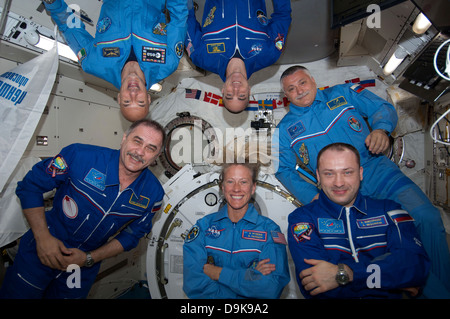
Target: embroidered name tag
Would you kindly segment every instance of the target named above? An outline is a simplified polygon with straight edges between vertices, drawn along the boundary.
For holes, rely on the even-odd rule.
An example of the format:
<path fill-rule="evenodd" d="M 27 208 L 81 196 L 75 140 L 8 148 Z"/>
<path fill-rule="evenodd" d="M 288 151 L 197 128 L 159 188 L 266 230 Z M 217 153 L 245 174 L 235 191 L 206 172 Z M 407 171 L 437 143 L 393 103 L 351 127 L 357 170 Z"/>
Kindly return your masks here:
<path fill-rule="evenodd" d="M 318 221 L 318 227 L 319 233 L 326 234 L 345 234 L 345 230 L 344 227 L 343 222 L 344 221 L 335 219 L 319 218 Z"/>
<path fill-rule="evenodd" d="M 105 57 L 120 57 L 120 48 L 116 47 L 106 47 L 102 49 L 102 56 Z"/>
<path fill-rule="evenodd" d="M 217 53 L 221 53 L 225 52 L 225 44 L 223 43 L 210 43 L 212 44 L 207 44 L 207 52 L 210 54 Z"/>
<path fill-rule="evenodd" d="M 331 111 L 339 107 L 347 104 L 347 103 L 346 99 L 342 96 L 341 96 L 337 98 L 328 102 L 327 101 L 327 105 Z"/>
<path fill-rule="evenodd" d="M 242 233 L 242 238 L 245 239 L 251 240 L 260 241 L 264 242 L 267 241 L 267 232 L 262 231 L 248 230 L 243 230 Z"/>
<path fill-rule="evenodd" d="M 130 204 L 146 209 L 148 206 L 150 201 L 149 198 L 145 197 L 141 195 L 139 198 L 133 193 L 129 201 Z"/>
<path fill-rule="evenodd" d="M 363 229 L 373 228 L 376 227 L 387 226 L 388 224 L 386 219 L 384 215 L 379 216 L 365 219 L 357 219 L 356 221 L 358 228 Z"/>
<path fill-rule="evenodd" d="M 105 185 L 106 175 L 93 168 L 91 168 L 91 169 L 84 179 L 84 181 L 93 186 L 101 190 L 105 190 Z"/>

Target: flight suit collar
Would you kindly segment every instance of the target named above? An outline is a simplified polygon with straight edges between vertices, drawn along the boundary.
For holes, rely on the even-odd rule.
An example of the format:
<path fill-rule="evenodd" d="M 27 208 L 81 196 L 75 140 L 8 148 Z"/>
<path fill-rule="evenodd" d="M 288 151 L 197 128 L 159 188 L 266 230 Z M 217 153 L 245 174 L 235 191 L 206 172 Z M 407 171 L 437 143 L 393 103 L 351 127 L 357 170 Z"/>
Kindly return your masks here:
<path fill-rule="evenodd" d="M 105 186 L 113 186 L 120 185 L 119 172 L 120 150 L 114 150 L 111 154 L 109 161 L 107 165 L 106 174 L 106 181 Z M 151 173 L 145 171 L 149 168 L 145 168 L 141 173 L 127 188 L 132 190 L 136 195 L 140 194 L 145 184 L 140 182 L 144 178 L 146 174 Z M 136 186 L 140 185 L 140 187 Z"/>
<path fill-rule="evenodd" d="M 336 219 L 341 219 L 342 214 L 345 213 L 345 207 L 335 203 L 328 198 L 325 193 L 321 189 L 319 196 L 320 206 L 321 206 Z M 356 199 L 352 207 L 359 213 L 364 214 L 362 215 L 367 215 L 366 211 L 368 210 L 367 202 L 365 197 L 359 192 L 358 193 Z"/>
<path fill-rule="evenodd" d="M 253 204 L 250 203 L 248 208 L 243 218 L 241 218 L 245 220 L 248 222 L 255 224 L 257 223 L 258 215 L 259 215 L 255 208 Z M 218 211 L 217 215 L 214 220 L 217 221 L 227 218 L 229 218 L 228 215 L 228 209 L 227 205 L 225 205 Z"/>

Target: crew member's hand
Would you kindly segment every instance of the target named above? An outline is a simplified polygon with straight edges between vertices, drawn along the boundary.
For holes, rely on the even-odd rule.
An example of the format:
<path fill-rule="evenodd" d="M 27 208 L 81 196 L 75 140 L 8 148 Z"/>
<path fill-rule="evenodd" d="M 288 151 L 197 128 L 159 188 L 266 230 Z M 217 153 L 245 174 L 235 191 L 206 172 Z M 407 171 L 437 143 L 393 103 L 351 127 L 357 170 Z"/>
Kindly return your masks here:
<path fill-rule="evenodd" d="M 269 258 L 259 261 L 255 269 L 262 273 L 264 275 L 268 275 L 275 270 L 276 267 L 275 264 L 269 264 L 270 260 Z"/>
<path fill-rule="evenodd" d="M 46 237 L 36 241 L 37 254 L 42 264 L 54 269 L 65 270 L 69 264 L 65 261 L 64 257 L 71 254 L 71 251 L 58 239 L 49 234 Z"/>
<path fill-rule="evenodd" d="M 337 288 L 339 285 L 335 278 L 338 270 L 338 266 L 323 260 L 307 259 L 303 259 L 306 264 L 312 265 L 312 267 L 303 270 L 299 275 L 303 286 L 312 296 Z M 350 281 L 354 280 L 353 279 L 353 272 L 349 267 L 345 266 L 348 273 Z"/>
<path fill-rule="evenodd" d="M 86 261 L 87 257 L 86 252 L 76 248 L 69 248 L 70 254 L 64 256 L 65 263 L 68 265 L 73 264 L 75 264 L 81 267 L 85 266 Z"/>
<path fill-rule="evenodd" d="M 213 280 L 214 280 L 218 281 L 219 279 L 222 268 L 211 264 L 205 264 L 203 267 L 203 272 L 209 277 Z"/>
<path fill-rule="evenodd" d="M 389 138 L 384 131 L 380 129 L 376 129 L 371 132 L 367 137 L 365 141 L 365 143 L 369 151 L 374 154 L 378 154 L 384 152 L 389 146 Z"/>

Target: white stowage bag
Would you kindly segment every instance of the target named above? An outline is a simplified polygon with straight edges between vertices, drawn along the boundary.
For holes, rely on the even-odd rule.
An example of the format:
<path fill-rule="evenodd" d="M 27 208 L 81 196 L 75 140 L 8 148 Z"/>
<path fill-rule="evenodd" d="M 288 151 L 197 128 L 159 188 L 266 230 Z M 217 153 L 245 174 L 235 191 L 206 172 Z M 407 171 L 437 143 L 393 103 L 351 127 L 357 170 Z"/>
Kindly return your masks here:
<path fill-rule="evenodd" d="M 0 75 L 0 188 L 0 192 L 16 167 L 31 139 L 43 112 L 54 84 L 58 67 L 58 55 L 56 44 L 53 48 L 39 56 Z"/>

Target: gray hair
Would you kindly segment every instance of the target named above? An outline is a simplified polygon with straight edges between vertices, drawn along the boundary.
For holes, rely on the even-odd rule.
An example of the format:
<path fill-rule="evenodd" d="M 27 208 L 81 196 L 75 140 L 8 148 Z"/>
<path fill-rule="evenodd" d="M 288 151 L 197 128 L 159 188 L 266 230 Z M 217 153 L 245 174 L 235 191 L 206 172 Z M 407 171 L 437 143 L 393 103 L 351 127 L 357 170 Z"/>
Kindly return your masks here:
<path fill-rule="evenodd" d="M 126 136 L 128 137 L 138 126 L 143 125 L 152 128 L 161 133 L 162 139 L 162 145 L 164 148 L 166 137 L 166 135 L 165 130 L 161 124 L 153 120 L 145 118 L 146 119 L 142 119 L 135 122 L 130 126 L 126 132 Z"/>
<path fill-rule="evenodd" d="M 311 79 L 312 77 L 311 73 L 306 67 L 299 65 L 294 65 L 285 70 L 282 74 L 280 78 L 280 83 L 281 87 L 283 90 L 284 92 L 283 85 L 283 79 L 291 75 L 300 70 L 304 71 Z"/>

